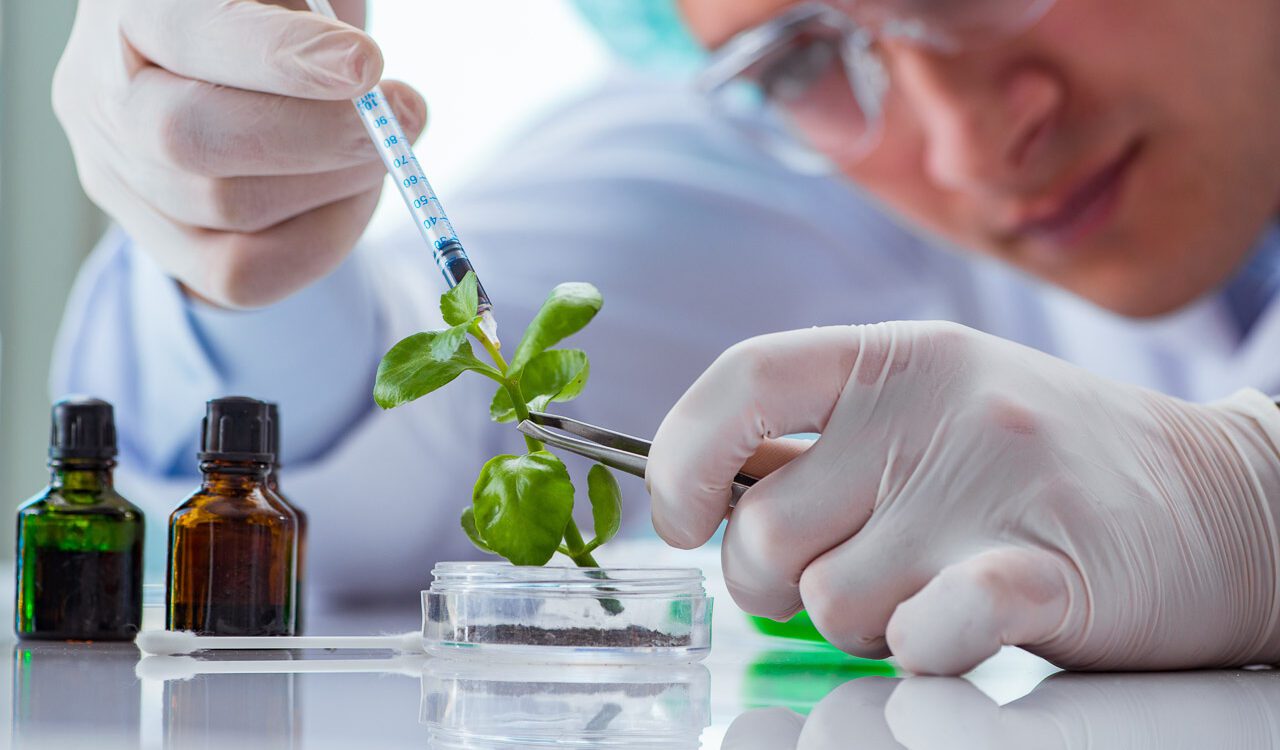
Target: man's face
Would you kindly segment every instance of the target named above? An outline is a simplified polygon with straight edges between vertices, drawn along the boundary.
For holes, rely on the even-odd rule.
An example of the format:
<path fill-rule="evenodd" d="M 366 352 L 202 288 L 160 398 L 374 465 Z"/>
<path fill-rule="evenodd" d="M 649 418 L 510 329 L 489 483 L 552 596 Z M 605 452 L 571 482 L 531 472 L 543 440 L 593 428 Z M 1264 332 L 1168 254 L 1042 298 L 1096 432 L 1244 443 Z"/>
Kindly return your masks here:
<path fill-rule="evenodd" d="M 844 172 L 899 213 L 956 243 L 1006 261 L 1117 312 L 1138 317 L 1160 314 L 1184 305 L 1227 280 L 1280 206 L 1280 3 L 1269 0 L 1059 0 L 1038 23 L 1022 33 L 959 52 L 939 52 L 901 40 L 883 40 L 878 47 L 891 81 L 885 104 L 884 135 L 876 149 Z M 795 3 L 791 0 L 681 0 L 693 32 L 712 48 Z"/>

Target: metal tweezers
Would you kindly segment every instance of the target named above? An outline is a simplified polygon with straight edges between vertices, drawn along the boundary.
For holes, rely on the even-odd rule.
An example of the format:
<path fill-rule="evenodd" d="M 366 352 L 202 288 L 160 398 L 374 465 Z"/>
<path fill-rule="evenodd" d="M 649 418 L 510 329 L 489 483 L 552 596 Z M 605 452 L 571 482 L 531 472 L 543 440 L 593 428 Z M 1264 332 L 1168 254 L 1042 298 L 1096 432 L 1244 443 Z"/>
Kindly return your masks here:
<path fill-rule="evenodd" d="M 528 419 L 520 422 L 516 428 L 523 434 L 551 445 L 594 460 L 606 466 L 644 478 L 652 442 L 568 418 L 539 412 L 531 412 Z M 731 487 L 731 508 L 746 490 L 757 482 L 758 478 L 738 472 Z M 571 437 L 550 430 L 559 430 L 578 437 Z"/>

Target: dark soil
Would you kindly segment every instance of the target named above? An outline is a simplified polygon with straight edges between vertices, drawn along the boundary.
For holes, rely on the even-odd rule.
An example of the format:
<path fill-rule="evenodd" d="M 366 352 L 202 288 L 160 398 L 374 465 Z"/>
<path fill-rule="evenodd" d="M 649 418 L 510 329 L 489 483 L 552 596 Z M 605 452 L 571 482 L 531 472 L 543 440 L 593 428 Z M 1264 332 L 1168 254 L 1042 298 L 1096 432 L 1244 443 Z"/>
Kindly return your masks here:
<path fill-rule="evenodd" d="M 540 646 L 622 648 L 650 647 L 661 648 L 684 647 L 691 645 L 690 635 L 674 635 L 633 625 L 623 629 L 599 629 L 581 628 L 551 629 L 505 624 L 493 626 L 476 626 L 469 629 L 469 641 L 479 643 Z"/>

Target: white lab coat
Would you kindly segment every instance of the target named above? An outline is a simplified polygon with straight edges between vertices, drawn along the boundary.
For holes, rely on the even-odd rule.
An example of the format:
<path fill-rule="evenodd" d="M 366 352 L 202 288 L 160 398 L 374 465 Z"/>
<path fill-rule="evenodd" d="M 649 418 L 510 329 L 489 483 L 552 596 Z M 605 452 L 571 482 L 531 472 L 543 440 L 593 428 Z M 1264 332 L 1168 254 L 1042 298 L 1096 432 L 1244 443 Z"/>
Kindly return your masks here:
<path fill-rule="evenodd" d="M 651 436 L 669 407 L 723 349 L 753 335 L 802 327 L 899 319 L 950 319 L 1042 349 L 1102 374 L 1195 400 L 1218 399 L 1245 385 L 1280 391 L 1280 320 L 1273 305 L 1242 342 L 1214 295 L 1174 315 L 1149 323 L 1122 319 L 1002 267 L 942 250 L 901 228 L 840 179 L 795 176 L 756 154 L 691 95 L 667 86 L 625 80 L 565 107 L 534 126 L 465 190 L 444 199 L 492 298 L 509 347 L 552 286 L 567 280 L 591 281 L 605 294 L 605 308 L 589 329 L 568 343 L 590 353 L 593 373 L 585 394 L 562 411 L 630 433 Z M 285 494 L 311 513 L 310 594 L 345 599 L 411 594 L 426 586 L 433 561 L 474 556 L 456 521 L 482 462 L 496 453 L 523 449 L 513 429 L 486 422 L 492 383 L 469 373 L 440 393 L 390 412 L 377 410 L 368 393 L 378 356 L 400 337 L 441 324 L 436 306 L 443 283 L 408 221 L 401 233 L 365 242 L 334 276 L 281 305 L 251 314 L 196 309 L 120 231 L 106 237 L 81 274 L 67 313 L 55 363 L 53 392 L 86 391 L 114 401 L 122 440 L 120 488 L 147 511 L 149 578 L 163 581 L 166 516 L 195 485 L 195 442 L 205 398 L 239 392 L 280 402 L 285 422 Z M 647 530 L 647 500 L 640 480 L 623 478 L 630 533 Z M 585 465 L 569 461 L 581 488 Z"/>

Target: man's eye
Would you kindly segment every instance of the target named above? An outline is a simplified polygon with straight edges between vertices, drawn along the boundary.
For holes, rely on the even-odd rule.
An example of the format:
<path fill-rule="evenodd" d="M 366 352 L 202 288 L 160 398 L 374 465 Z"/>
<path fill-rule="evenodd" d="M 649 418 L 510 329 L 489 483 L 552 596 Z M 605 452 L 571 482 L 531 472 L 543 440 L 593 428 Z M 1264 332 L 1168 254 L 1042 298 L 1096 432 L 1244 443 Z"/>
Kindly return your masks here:
<path fill-rule="evenodd" d="M 827 37 L 805 36 L 796 39 L 782 51 L 765 64 L 758 66 L 755 76 L 759 84 L 771 99 L 784 100 L 800 97 L 838 62 L 840 39 Z"/>

